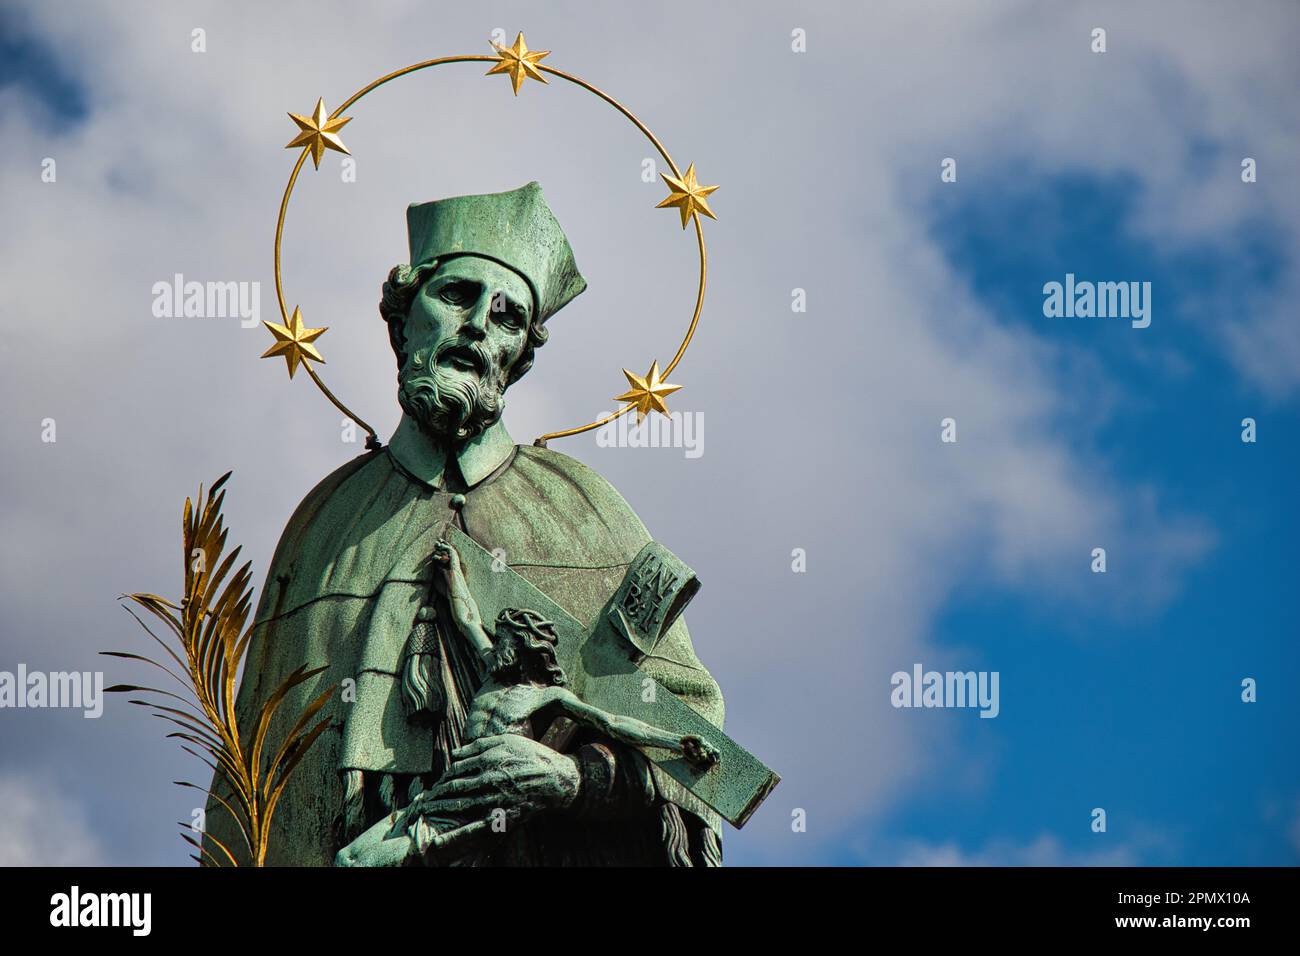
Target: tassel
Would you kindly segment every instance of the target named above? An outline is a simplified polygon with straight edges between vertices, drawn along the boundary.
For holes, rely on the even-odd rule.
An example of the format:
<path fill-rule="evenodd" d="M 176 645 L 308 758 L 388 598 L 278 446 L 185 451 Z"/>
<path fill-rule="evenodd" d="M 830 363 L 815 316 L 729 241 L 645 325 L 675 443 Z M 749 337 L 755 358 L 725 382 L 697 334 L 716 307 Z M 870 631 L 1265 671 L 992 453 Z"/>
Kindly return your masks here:
<path fill-rule="evenodd" d="M 401 670 L 401 693 L 409 721 L 430 724 L 444 706 L 444 697 L 441 679 L 440 645 L 435 612 L 431 606 L 425 606 L 420 609 L 406 643 Z"/>
<path fill-rule="evenodd" d="M 708 867 L 722 867 L 722 852 L 720 836 L 709 826 L 705 823 L 700 829 L 700 840 L 699 861 L 697 865 Z"/>
<path fill-rule="evenodd" d="M 667 856 L 669 866 L 680 867 L 688 867 L 693 865 L 689 852 L 689 838 L 687 829 L 678 807 L 670 802 L 664 801 L 660 806 L 661 828 L 661 837 Z"/>
<path fill-rule="evenodd" d="M 363 771 L 356 769 L 344 770 L 345 789 L 343 823 L 344 827 L 344 843 L 348 843 L 361 833 L 365 822 L 364 789 L 364 780 Z"/>
<path fill-rule="evenodd" d="M 390 812 L 396 809 L 395 804 L 395 781 L 393 775 L 385 773 L 382 777 L 379 789 L 379 799 L 382 806 L 386 811 Z"/>

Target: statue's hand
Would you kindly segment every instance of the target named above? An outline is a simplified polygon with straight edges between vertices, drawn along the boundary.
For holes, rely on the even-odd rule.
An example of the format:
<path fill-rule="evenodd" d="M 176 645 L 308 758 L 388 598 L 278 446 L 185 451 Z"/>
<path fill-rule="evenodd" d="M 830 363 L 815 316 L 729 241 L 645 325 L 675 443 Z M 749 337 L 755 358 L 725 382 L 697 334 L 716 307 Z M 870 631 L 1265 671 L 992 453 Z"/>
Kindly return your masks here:
<path fill-rule="evenodd" d="M 696 735 L 688 735 L 681 738 L 681 744 L 684 756 L 688 762 L 699 768 L 706 768 L 720 761 L 720 753 L 714 746 Z"/>
<path fill-rule="evenodd" d="M 574 759 L 522 735 L 508 733 L 480 738 L 452 752 L 452 764 L 441 780 L 418 798 L 421 812 L 438 814 L 485 815 L 497 809 L 525 815 L 541 810 L 565 808 L 573 804 L 578 794 L 580 772 Z"/>
<path fill-rule="evenodd" d="M 403 826 L 397 827 L 399 814 L 393 813 L 378 822 L 336 855 L 335 867 L 376 867 L 408 865 L 415 860 L 415 845 Z"/>
<path fill-rule="evenodd" d="M 444 540 L 439 540 L 434 547 L 433 555 L 435 561 L 450 573 L 460 569 L 459 554 L 450 543 Z"/>

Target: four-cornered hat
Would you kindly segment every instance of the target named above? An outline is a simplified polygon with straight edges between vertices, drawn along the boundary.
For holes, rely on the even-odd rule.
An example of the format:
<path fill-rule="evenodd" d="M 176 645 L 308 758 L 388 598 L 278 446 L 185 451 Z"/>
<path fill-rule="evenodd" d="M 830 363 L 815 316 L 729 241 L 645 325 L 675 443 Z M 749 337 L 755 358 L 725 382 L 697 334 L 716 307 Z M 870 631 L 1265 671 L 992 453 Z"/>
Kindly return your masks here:
<path fill-rule="evenodd" d="M 543 322 L 586 288 L 586 282 L 578 272 L 568 240 L 546 203 L 539 183 L 533 182 L 509 192 L 455 197 L 408 206 L 407 214 L 411 266 L 468 254 L 490 259 L 518 273 L 528 283 L 534 299 L 534 321 Z"/>

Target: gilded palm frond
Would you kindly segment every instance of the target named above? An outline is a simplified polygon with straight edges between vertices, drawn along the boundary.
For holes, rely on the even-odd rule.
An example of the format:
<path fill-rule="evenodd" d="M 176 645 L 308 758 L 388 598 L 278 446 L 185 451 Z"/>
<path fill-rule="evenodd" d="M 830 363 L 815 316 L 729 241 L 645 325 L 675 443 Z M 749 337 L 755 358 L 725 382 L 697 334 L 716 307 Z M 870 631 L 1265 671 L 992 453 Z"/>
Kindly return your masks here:
<path fill-rule="evenodd" d="M 172 644 L 157 635 L 132 607 L 123 605 L 167 655 L 163 660 L 126 652 L 101 652 L 110 656 L 140 661 L 166 672 L 179 684 L 182 693 L 137 685 L 114 685 L 111 692 L 145 692 L 156 699 L 131 699 L 131 703 L 151 709 L 155 716 L 177 727 L 167 737 L 181 740 L 183 750 L 201 760 L 231 791 L 226 795 L 180 780 L 176 785 L 202 791 L 233 817 L 253 865 L 264 865 L 273 813 L 288 780 L 303 756 L 329 724 L 328 717 L 313 723 L 335 688 L 329 687 L 307 705 L 277 748 L 267 747 L 272 720 L 292 689 L 326 669 L 301 666 L 288 675 L 258 709 L 246 736 L 239 731 L 235 705 L 237 675 L 253 633 L 247 623 L 252 606 L 251 561 L 235 568 L 239 546 L 223 557 L 227 536 L 221 511 L 228 471 L 205 493 L 200 485 L 197 508 L 187 497 L 182 519 L 184 591 L 179 604 L 146 592 L 123 596 L 158 620 L 171 632 Z M 189 824 L 182 824 L 182 838 L 200 852 L 192 857 L 204 865 L 237 865 L 244 851 L 227 846 L 208 833 L 211 850 L 188 832 Z"/>

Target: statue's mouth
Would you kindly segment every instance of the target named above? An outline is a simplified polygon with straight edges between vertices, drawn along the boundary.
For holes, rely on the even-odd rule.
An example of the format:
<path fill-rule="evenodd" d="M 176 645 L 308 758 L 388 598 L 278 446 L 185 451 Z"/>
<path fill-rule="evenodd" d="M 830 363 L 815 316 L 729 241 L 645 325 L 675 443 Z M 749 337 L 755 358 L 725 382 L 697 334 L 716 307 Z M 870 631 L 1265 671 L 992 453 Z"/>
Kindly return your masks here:
<path fill-rule="evenodd" d="M 487 362 L 481 351 L 470 346 L 454 345 L 441 350 L 438 355 L 438 362 L 466 371 L 471 371 L 480 376 L 484 375 L 487 370 Z"/>

